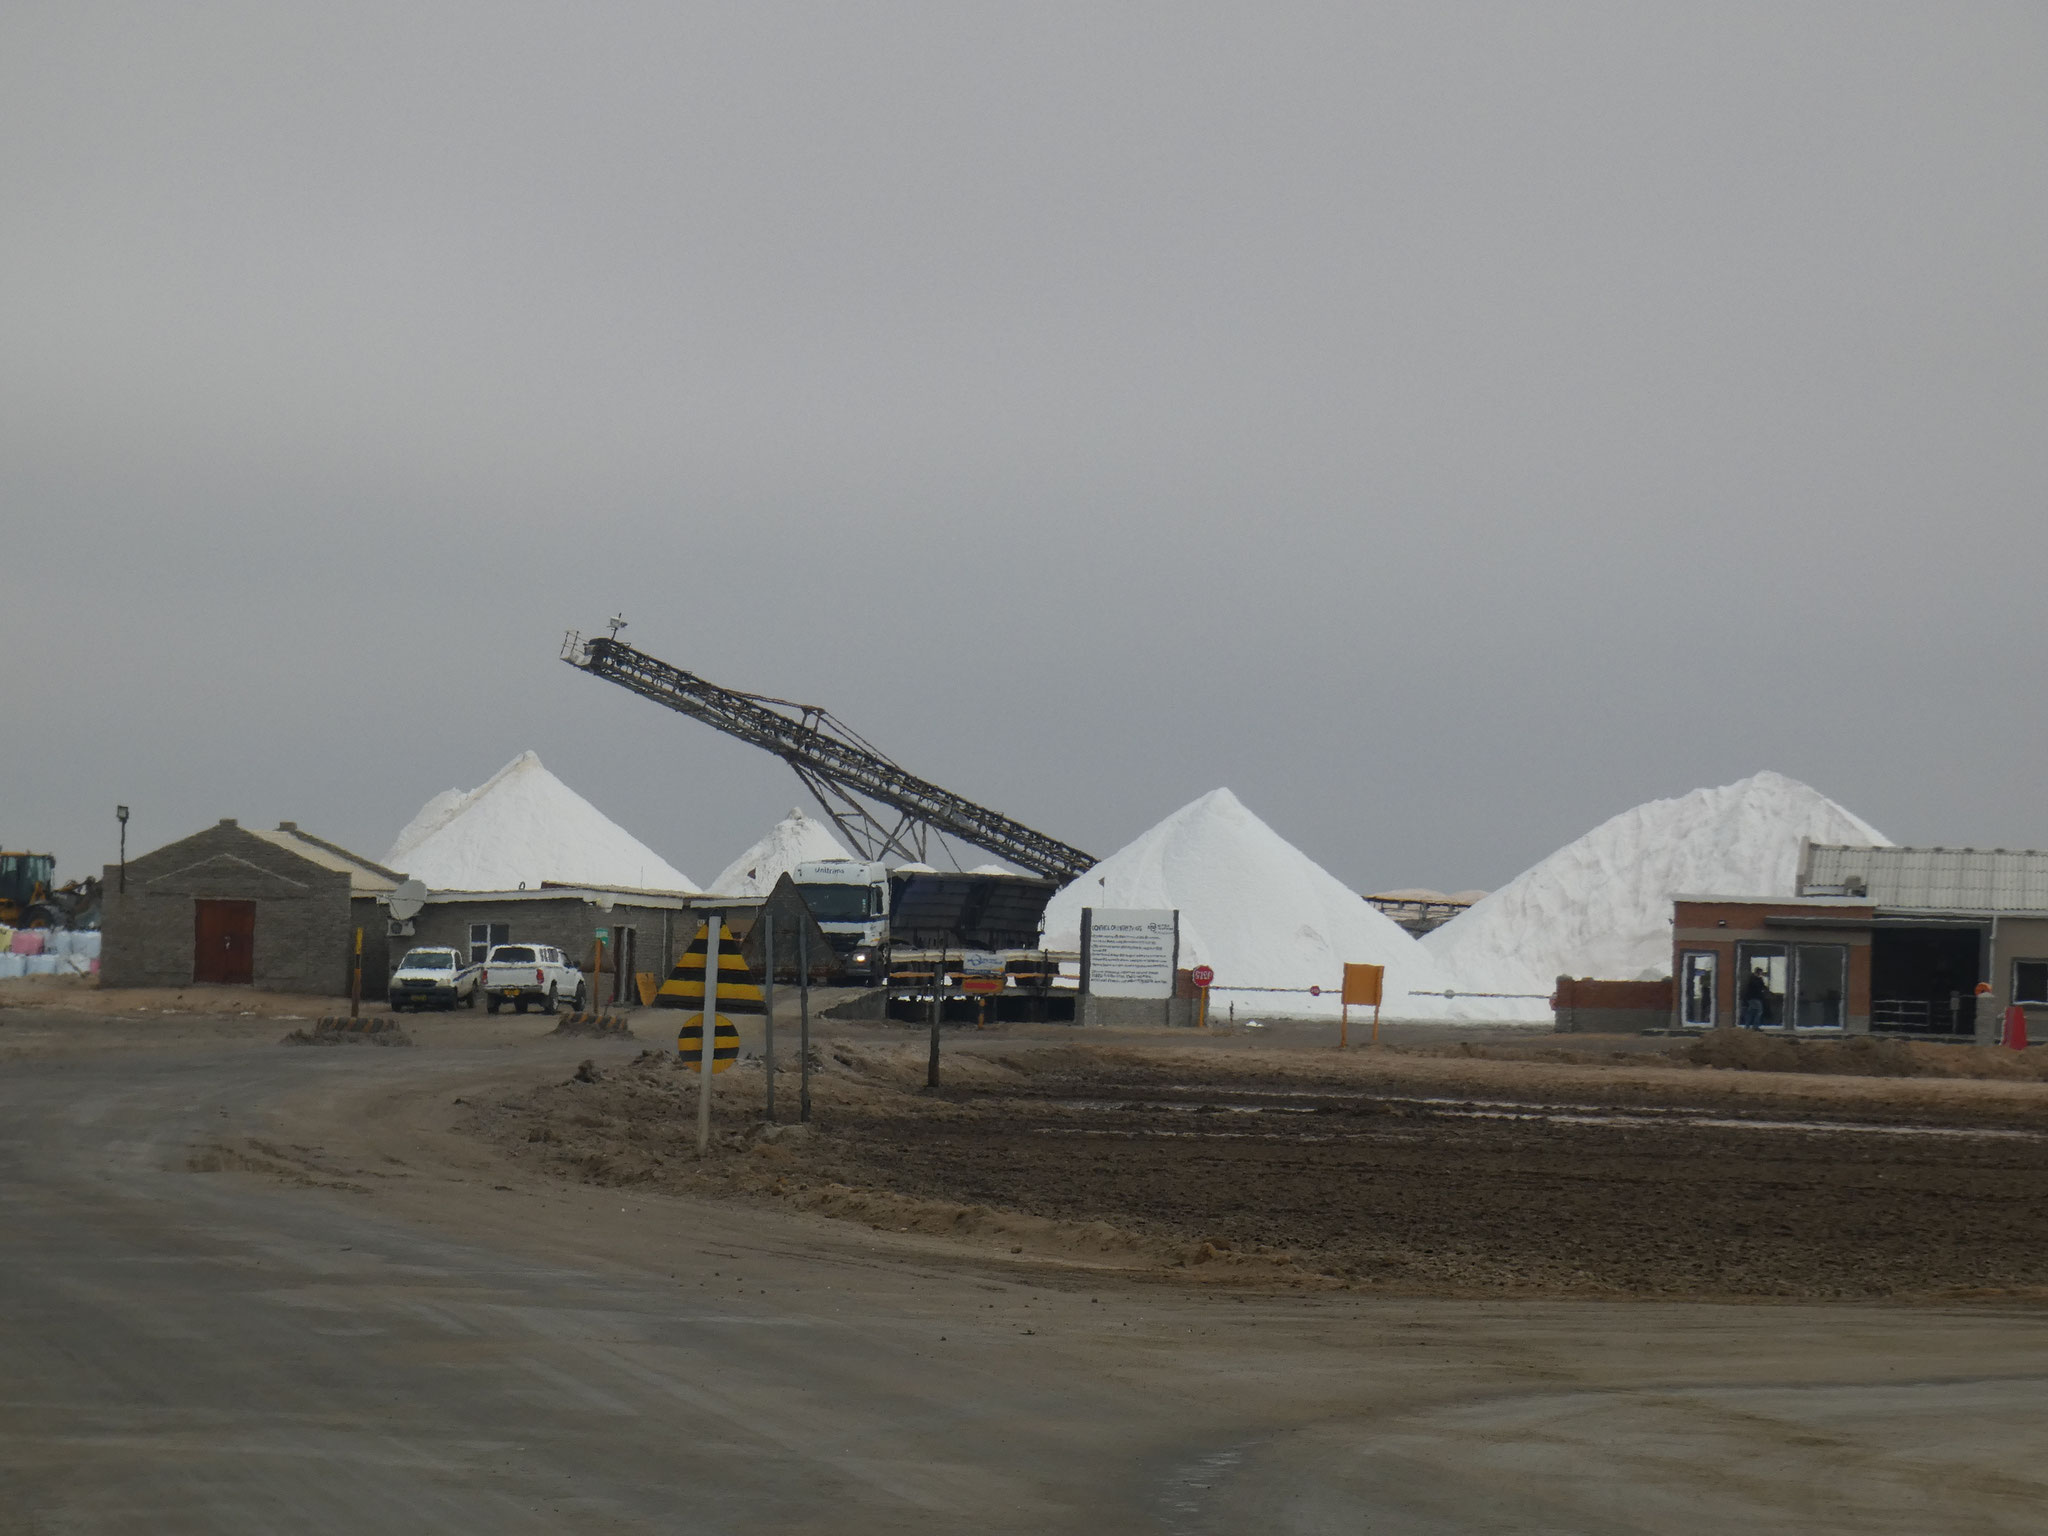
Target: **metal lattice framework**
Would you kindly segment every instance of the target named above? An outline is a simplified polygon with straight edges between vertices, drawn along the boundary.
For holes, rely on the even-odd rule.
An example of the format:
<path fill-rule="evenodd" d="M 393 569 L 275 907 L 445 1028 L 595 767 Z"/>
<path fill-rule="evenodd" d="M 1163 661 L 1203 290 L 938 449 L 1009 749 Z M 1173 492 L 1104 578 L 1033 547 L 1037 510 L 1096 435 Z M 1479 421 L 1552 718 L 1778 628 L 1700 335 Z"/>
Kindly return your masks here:
<path fill-rule="evenodd" d="M 615 630 L 611 638 L 567 636 L 561 657 L 570 664 L 767 751 L 786 761 L 860 855 L 876 861 L 892 853 L 924 863 L 928 834 L 936 833 L 972 844 L 1035 874 L 1070 880 L 1098 862 L 1091 855 L 908 773 L 823 709 L 724 688 L 618 641 Z M 889 816 L 878 815 L 868 802 L 887 809 Z"/>

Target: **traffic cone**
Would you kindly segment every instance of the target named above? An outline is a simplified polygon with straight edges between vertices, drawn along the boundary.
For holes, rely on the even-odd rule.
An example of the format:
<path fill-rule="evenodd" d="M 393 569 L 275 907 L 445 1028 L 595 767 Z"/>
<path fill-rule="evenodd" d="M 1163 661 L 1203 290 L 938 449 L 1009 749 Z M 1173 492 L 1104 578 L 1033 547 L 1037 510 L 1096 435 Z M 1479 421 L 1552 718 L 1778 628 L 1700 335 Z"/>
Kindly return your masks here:
<path fill-rule="evenodd" d="M 2014 1050 L 2025 1050 L 2028 1045 L 2026 1013 L 2022 1006 L 2016 1004 L 2008 1007 L 2005 1015 L 2003 1044 Z"/>

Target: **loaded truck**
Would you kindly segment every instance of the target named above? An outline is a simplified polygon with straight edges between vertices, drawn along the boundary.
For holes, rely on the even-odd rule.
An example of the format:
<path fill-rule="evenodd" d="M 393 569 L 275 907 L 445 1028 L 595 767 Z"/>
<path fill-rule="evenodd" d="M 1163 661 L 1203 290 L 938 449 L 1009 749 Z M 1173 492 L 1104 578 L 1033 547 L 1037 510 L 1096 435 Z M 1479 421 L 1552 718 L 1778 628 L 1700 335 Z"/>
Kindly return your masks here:
<path fill-rule="evenodd" d="M 879 985 L 888 978 L 893 949 L 995 951 L 1036 950 L 1044 909 L 1058 885 L 1050 879 L 1015 874 L 942 872 L 916 866 L 901 867 L 892 874 L 883 864 L 842 859 L 799 863 L 791 876 L 831 943 L 849 985 Z"/>
<path fill-rule="evenodd" d="M 891 886 L 889 873 L 885 865 L 848 859 L 801 862 L 792 873 L 793 880 L 835 951 L 846 979 L 852 984 L 873 985 L 885 974 L 890 933 Z"/>

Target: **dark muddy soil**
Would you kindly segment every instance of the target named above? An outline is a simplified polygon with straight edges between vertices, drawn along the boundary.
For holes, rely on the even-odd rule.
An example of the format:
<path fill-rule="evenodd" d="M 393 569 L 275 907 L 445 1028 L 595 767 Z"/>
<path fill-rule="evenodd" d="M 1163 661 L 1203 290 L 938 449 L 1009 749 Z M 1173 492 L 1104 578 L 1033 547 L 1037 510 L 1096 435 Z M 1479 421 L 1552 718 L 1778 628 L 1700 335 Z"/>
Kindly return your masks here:
<path fill-rule="evenodd" d="M 906 1046 L 834 1047 L 821 1062 L 816 1125 L 807 1133 L 758 1134 L 759 1071 L 720 1080 L 718 1155 L 696 1165 L 690 1118 L 695 1082 L 660 1056 L 480 1113 L 478 1127 L 519 1157 L 571 1177 L 770 1197 L 890 1226 L 1206 1279 L 1319 1284 L 1438 1294 L 1551 1294 L 1782 1298 L 2048 1297 L 2048 1096 L 1999 1084 L 1999 1097 L 1884 1098 L 1874 1086 L 1798 1079 L 1781 1094 L 1728 1099 L 1725 1073 L 1523 1070 L 1487 1062 L 1482 1082 L 1449 1082 L 1441 1059 L 1331 1067 L 1192 1052 L 1020 1047 L 949 1059 L 949 1086 L 937 1096 L 921 1092 L 922 1060 Z"/>

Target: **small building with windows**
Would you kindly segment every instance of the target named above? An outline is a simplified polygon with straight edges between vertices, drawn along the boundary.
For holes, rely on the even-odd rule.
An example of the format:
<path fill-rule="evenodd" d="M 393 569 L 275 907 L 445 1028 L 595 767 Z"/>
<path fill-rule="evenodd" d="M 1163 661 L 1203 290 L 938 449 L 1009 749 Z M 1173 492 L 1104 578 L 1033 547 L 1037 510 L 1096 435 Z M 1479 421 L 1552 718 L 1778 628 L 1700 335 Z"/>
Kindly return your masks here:
<path fill-rule="evenodd" d="M 2048 852 L 1807 844 L 1802 848 L 1796 897 L 1679 896 L 1674 903 L 1673 930 L 1676 1024 L 1688 1028 L 1743 1026 L 1790 1033 L 1872 1033 L 1995 1044 L 2008 1008 L 2016 1004 L 2048 1025 Z"/>
<path fill-rule="evenodd" d="M 805 950 L 828 971 L 837 967 L 837 957 L 797 890 L 785 875 L 767 895 L 736 897 L 552 884 L 506 892 L 426 891 L 412 917 L 392 918 L 387 893 L 380 927 L 388 939 L 390 969 L 414 947 L 452 948 L 479 965 L 497 944 L 536 944 L 558 949 L 593 981 L 592 1002 L 600 1009 L 640 1004 L 640 977 L 655 985 L 665 978 L 710 912 L 718 911 L 745 949 L 750 964 L 761 964 L 759 918 L 770 911 L 776 918 L 778 970 L 792 979 L 800 928 Z M 389 970 L 378 974 L 378 995 L 382 997 Z"/>

